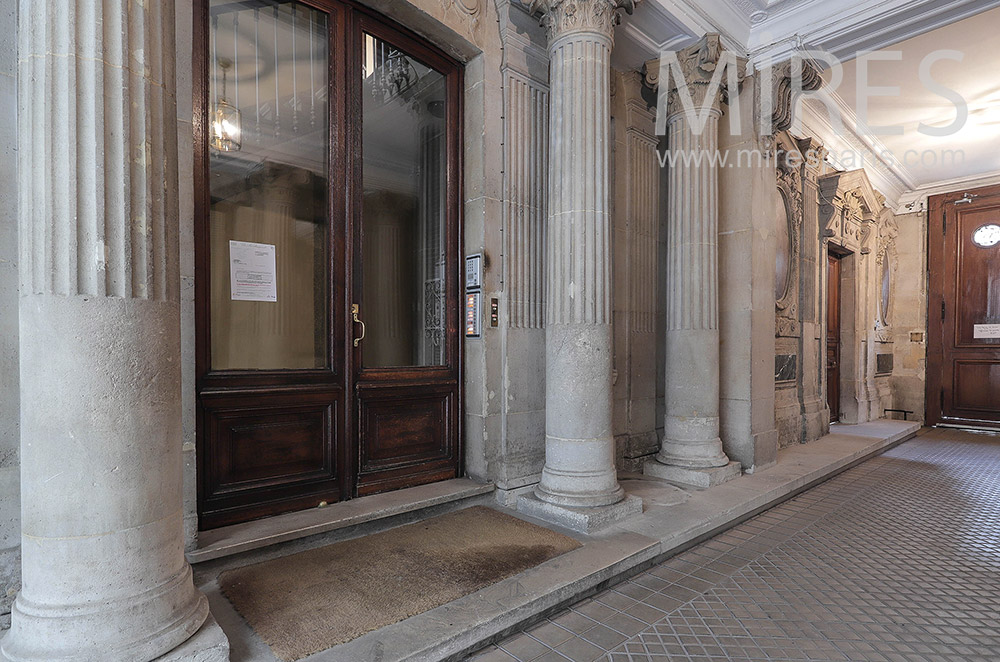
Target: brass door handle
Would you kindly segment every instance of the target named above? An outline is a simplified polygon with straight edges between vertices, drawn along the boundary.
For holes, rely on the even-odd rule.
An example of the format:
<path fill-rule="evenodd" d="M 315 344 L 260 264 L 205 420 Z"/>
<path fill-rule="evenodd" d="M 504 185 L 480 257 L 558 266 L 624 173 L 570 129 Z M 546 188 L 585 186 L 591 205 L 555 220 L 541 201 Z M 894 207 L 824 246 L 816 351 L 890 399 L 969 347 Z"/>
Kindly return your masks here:
<path fill-rule="evenodd" d="M 363 321 L 359 317 L 359 304 L 352 304 L 351 311 L 354 322 L 361 325 L 361 335 L 353 339 L 353 346 L 358 347 L 360 342 L 365 338 L 366 332 L 366 327 Z"/>

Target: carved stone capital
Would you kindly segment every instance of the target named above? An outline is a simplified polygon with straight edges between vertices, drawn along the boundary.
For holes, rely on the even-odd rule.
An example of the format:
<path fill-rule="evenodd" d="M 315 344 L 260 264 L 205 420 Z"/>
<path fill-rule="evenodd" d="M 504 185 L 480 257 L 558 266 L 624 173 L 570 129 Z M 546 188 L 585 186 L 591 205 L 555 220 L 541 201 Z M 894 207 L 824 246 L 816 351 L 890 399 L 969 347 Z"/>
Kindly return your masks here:
<path fill-rule="evenodd" d="M 530 0 L 529 11 L 533 14 L 541 14 L 541 24 L 546 30 L 550 43 L 568 33 L 579 31 L 599 33 L 611 39 L 613 35 L 613 29 L 620 21 L 622 11 L 631 14 L 639 0 Z M 529 0 L 520 0 L 527 5 Z"/>
<path fill-rule="evenodd" d="M 735 76 L 737 87 L 741 85 L 746 75 L 747 59 L 725 50 L 719 34 L 709 33 L 693 45 L 676 53 L 676 67 L 670 67 L 669 88 L 659 91 L 661 100 L 666 95 L 669 116 L 685 111 L 682 94 L 689 94 L 696 110 L 710 105 L 717 108 L 729 101 L 729 80 Z M 661 83 L 660 76 L 664 64 L 663 57 L 645 62 L 645 84 L 654 89 L 658 89 Z M 713 79 L 718 83 L 713 87 Z M 726 67 L 733 68 L 727 72 Z"/>

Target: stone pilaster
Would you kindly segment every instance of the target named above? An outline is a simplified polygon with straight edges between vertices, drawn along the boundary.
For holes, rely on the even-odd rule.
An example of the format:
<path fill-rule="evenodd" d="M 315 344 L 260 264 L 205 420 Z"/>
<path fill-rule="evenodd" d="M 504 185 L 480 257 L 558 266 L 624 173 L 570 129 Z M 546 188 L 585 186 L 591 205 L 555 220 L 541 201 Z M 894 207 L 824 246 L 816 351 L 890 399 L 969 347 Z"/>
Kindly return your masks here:
<path fill-rule="evenodd" d="M 23 588 L 13 605 L 11 631 L 0 644 L 0 660 L 23 662 L 185 659 L 227 660 L 228 643 L 209 617 L 207 599 L 195 589 L 183 552 L 181 454 L 179 268 L 173 2 L 136 3 L 125 0 L 35 0 L 21 3 L 19 34 L 19 152 L 21 419 Z"/>
<path fill-rule="evenodd" d="M 546 329 L 546 417 L 545 466 L 534 496 L 521 498 L 518 508 L 588 531 L 618 516 L 641 511 L 641 500 L 627 499 L 617 481 L 612 432 L 612 363 L 610 222 L 609 205 L 610 91 L 610 55 L 619 9 L 631 9 L 632 0 L 542 0 L 531 3 L 532 11 L 543 12 L 542 22 L 548 33 L 550 68 L 550 125 L 545 317 Z M 593 510 L 617 504 L 613 510 Z"/>
<path fill-rule="evenodd" d="M 658 280 L 656 276 L 659 244 L 659 188 L 661 172 L 656 153 L 658 142 L 655 132 L 655 109 L 651 109 L 643 97 L 644 85 L 641 72 L 615 73 L 612 113 L 615 137 L 614 166 L 614 232 L 612 245 L 614 256 L 614 323 L 615 345 L 614 426 L 619 470 L 640 470 L 644 459 L 659 450 L 656 408 L 657 376 L 656 347 L 657 343 L 656 322 Z"/>
<path fill-rule="evenodd" d="M 736 66 L 738 79 L 743 79 L 743 63 L 723 58 L 719 35 L 709 35 L 677 56 L 684 75 L 684 82 L 671 75 L 670 90 L 660 90 L 660 100 L 667 99 L 668 148 L 677 156 L 691 155 L 691 160 L 680 160 L 669 169 L 667 212 L 668 218 L 666 301 L 666 376 L 664 438 L 656 460 L 646 463 L 645 473 L 706 487 L 739 474 L 739 463 L 730 463 L 719 436 L 720 360 L 718 249 L 719 205 L 719 167 L 715 159 L 719 148 L 719 122 L 725 102 L 724 87 L 714 88 L 710 83 L 717 67 Z M 696 111 L 707 113 L 701 132 L 683 105 L 681 94 L 690 94 Z M 697 474 L 686 470 L 724 469 Z"/>

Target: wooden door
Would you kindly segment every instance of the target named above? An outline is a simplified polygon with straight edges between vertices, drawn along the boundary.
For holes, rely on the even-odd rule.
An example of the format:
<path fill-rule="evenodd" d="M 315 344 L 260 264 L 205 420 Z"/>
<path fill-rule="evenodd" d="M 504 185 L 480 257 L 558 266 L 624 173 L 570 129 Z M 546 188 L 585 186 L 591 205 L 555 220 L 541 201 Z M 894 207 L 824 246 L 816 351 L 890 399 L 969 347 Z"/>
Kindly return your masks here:
<path fill-rule="evenodd" d="M 1000 430 L 1000 187 L 990 187 L 973 191 L 937 196 L 930 199 L 929 246 L 929 307 L 927 374 L 927 424 L 947 424 Z"/>
<path fill-rule="evenodd" d="M 831 422 L 839 422 L 840 414 L 840 366 L 841 344 L 841 258 L 829 252 L 828 256 L 827 291 L 827 387 L 828 401 L 831 414 Z"/>
<path fill-rule="evenodd" d="M 365 332 L 352 349 L 357 449 L 357 495 L 364 495 L 458 476 L 460 464 L 461 359 L 459 337 L 459 171 L 461 70 L 453 61 L 426 47 L 420 40 L 367 15 L 358 15 L 355 49 L 363 55 L 354 74 L 363 87 L 355 110 L 361 124 L 355 147 L 353 299 Z M 408 73 L 415 80 L 410 92 L 379 88 L 378 70 L 392 66 Z"/>
<path fill-rule="evenodd" d="M 365 8 L 336 0 L 302 2 L 201 0 L 196 4 L 196 165 L 195 296 L 199 527 L 204 529 L 460 475 L 461 356 L 459 290 L 459 219 L 461 67 L 447 56 Z"/>

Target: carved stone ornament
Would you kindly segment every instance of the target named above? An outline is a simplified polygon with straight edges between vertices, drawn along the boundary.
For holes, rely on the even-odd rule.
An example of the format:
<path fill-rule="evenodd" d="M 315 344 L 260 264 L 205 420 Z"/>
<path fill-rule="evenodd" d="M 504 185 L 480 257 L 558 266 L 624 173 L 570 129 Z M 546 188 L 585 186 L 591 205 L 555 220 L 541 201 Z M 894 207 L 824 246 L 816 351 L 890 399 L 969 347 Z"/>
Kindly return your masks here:
<path fill-rule="evenodd" d="M 896 253 L 896 240 L 899 234 L 899 227 L 894 213 L 886 208 L 880 215 L 878 223 L 878 238 L 876 256 L 876 271 L 878 282 L 877 310 L 875 324 L 875 337 L 876 341 L 885 343 L 892 342 L 891 331 L 891 317 L 893 294 L 895 287 L 898 264 Z"/>
<path fill-rule="evenodd" d="M 799 59 L 786 61 L 776 65 L 770 69 L 771 91 L 771 110 L 770 127 L 772 136 L 791 128 L 794 118 L 795 99 L 794 94 L 797 88 L 793 85 L 796 75 L 801 76 L 801 90 L 805 92 L 819 90 L 823 83 L 820 68 L 811 61 Z M 760 97 L 762 91 L 759 86 L 756 93 L 758 98 L 755 104 L 755 112 L 760 113 L 763 107 Z"/>
<path fill-rule="evenodd" d="M 575 31 L 596 32 L 611 37 L 615 26 L 619 23 L 622 10 L 630 15 L 639 0 L 530 0 L 529 13 L 542 15 L 540 23 L 545 28 L 550 42 L 567 33 Z"/>
<path fill-rule="evenodd" d="M 800 333 L 800 325 L 798 305 L 799 292 L 800 240 L 804 216 L 803 179 L 802 174 L 803 167 L 801 158 L 789 158 L 790 151 L 797 152 L 793 139 L 786 134 L 780 137 L 777 153 L 777 181 L 779 193 L 783 198 L 786 206 L 785 212 L 778 222 L 788 223 L 789 246 L 787 284 L 782 295 L 776 298 L 776 335 L 783 337 L 797 337 Z"/>
<path fill-rule="evenodd" d="M 788 282 L 783 295 L 776 302 L 777 310 L 782 312 L 792 319 L 797 319 L 797 291 L 798 271 L 800 252 L 800 237 L 804 214 L 802 187 L 802 179 L 800 169 L 796 167 L 779 167 L 777 172 L 778 180 L 778 187 L 787 204 L 787 218 L 778 220 L 787 222 L 790 241 L 790 246 Z M 785 153 L 779 150 L 779 162 Z"/>
<path fill-rule="evenodd" d="M 699 42 L 676 53 L 678 63 L 689 93 L 696 109 L 702 107 L 711 88 L 711 83 L 720 66 L 734 68 L 737 86 L 741 86 L 746 76 L 747 59 L 724 49 L 719 34 L 711 33 L 705 35 Z M 671 71 L 669 89 L 659 91 L 660 99 L 666 98 L 668 105 L 668 114 L 672 115 L 684 110 L 678 94 L 678 77 Z M 654 59 L 646 62 L 644 67 L 646 84 L 653 89 L 658 89 L 660 84 L 661 59 Z M 723 71 L 716 97 L 710 101 L 716 106 L 729 103 L 729 89 L 727 84 L 731 72 Z"/>
<path fill-rule="evenodd" d="M 884 197 L 875 191 L 863 169 L 853 171 L 829 174 L 819 178 L 820 225 L 824 238 L 849 250 L 863 254 L 871 253 L 871 238 L 880 213 L 884 206 Z"/>
<path fill-rule="evenodd" d="M 485 4 L 487 0 L 439 0 L 442 8 L 446 16 L 451 12 L 456 12 L 467 24 L 473 40 L 478 46 L 482 46 L 483 42 L 482 28 L 484 24 L 482 20 L 486 12 Z"/>

